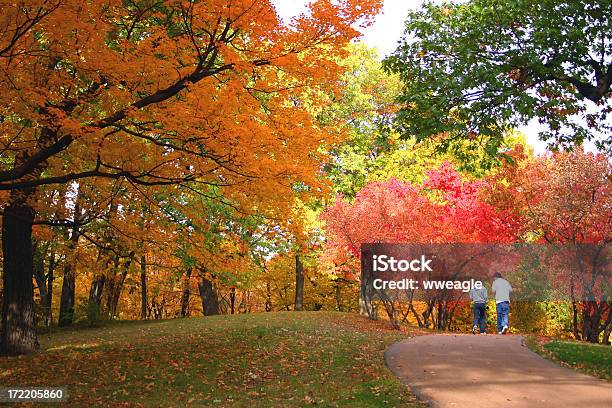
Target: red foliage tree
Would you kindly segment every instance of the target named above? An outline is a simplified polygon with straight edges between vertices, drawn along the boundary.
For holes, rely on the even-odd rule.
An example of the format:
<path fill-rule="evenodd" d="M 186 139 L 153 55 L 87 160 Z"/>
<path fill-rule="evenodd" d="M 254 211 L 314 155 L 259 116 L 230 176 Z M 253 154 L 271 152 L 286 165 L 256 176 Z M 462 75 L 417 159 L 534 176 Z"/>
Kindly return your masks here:
<path fill-rule="evenodd" d="M 507 166 L 494 178 L 491 198 L 496 206 L 506 208 L 525 220 L 522 230 L 525 236 L 542 243 L 561 244 L 565 246 L 564 252 L 573 250 L 572 258 L 589 256 L 592 262 L 594 255 L 599 259 L 605 259 L 612 237 L 612 168 L 609 158 L 602 154 L 587 153 L 580 149 L 570 152 L 564 152 L 522 160 L 517 166 Z M 612 306 L 609 300 L 612 288 L 610 270 L 606 262 L 596 265 L 591 262 L 591 267 L 554 267 L 549 270 L 552 282 L 567 284 L 573 305 L 573 330 L 575 338 L 595 342 L 602 340 L 608 343 L 612 328 Z M 592 244 L 590 249 L 582 244 Z"/>
<path fill-rule="evenodd" d="M 515 241 L 517 218 L 507 211 L 501 211 L 485 201 L 483 192 L 488 185 L 485 181 L 465 179 L 447 163 L 429 172 L 427 179 L 421 186 L 392 179 L 385 182 L 374 182 L 364 186 L 351 204 L 341 197 L 322 214 L 327 226 L 327 237 L 325 255 L 328 261 L 336 267 L 336 273 L 355 279 L 361 244 L 374 243 L 509 243 Z M 427 325 L 428 317 L 435 307 L 439 312 L 444 308 L 455 306 L 446 302 L 445 294 L 429 299 L 422 324 Z M 441 327 L 450 321 L 446 318 L 436 324 Z M 411 308 L 416 317 L 416 312 Z"/>

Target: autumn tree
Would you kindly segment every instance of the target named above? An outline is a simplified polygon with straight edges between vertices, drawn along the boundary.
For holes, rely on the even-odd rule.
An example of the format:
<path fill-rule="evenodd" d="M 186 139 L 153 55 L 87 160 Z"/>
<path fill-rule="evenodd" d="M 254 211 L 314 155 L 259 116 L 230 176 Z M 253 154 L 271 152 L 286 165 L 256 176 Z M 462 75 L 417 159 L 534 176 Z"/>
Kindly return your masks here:
<path fill-rule="evenodd" d="M 394 179 L 370 183 L 360 190 L 353 202 L 338 196 L 335 203 L 327 208 L 321 217 L 326 223 L 326 240 L 323 261 L 332 266 L 335 273 L 347 279 L 359 280 L 361 244 L 390 243 L 506 243 L 515 241 L 514 227 L 520 220 L 509 211 L 501 211 L 482 199 L 481 194 L 487 186 L 486 181 L 463 178 L 448 162 L 427 173 L 427 179 L 420 185 Z M 437 307 L 438 311 L 446 306 L 437 298 L 432 300 L 423 315 L 424 319 L 420 324 L 429 325 L 429 318 Z M 367 304 L 367 294 L 363 293 L 365 283 L 362 279 L 362 313 L 373 315 Z M 395 310 L 389 310 L 391 320 L 395 319 Z M 443 329 L 449 320 L 440 320 Z M 412 307 L 410 312 L 416 315 L 417 311 Z"/>
<path fill-rule="evenodd" d="M 612 79 L 612 34 L 609 11 L 611 4 L 608 0 L 530 1 L 471 0 L 466 2 L 428 2 L 408 15 L 404 37 L 398 48 L 384 63 L 389 71 L 399 74 L 405 87 L 399 99 L 402 105 L 396 123 L 397 130 L 406 137 L 415 136 L 420 140 L 445 135 L 441 142 L 447 145 L 457 138 L 474 141 L 483 145 L 490 155 L 498 155 L 503 134 L 509 129 L 527 124 L 531 118 L 549 126 L 539 136 L 553 145 L 569 146 L 593 139 L 603 149 L 610 149 L 610 107 Z"/>
<path fill-rule="evenodd" d="M 586 267 L 578 265 L 569 272 L 551 269 L 551 278 L 560 286 L 566 286 L 573 309 L 573 330 L 575 338 L 593 342 L 603 340 L 607 342 L 612 332 L 612 309 L 609 299 L 612 289 L 612 278 L 609 266 L 609 245 L 612 238 L 611 195 L 611 170 L 609 157 L 602 154 L 587 153 L 581 148 L 571 152 L 562 152 L 519 161 L 517 165 L 510 165 L 496 176 L 497 180 L 492 182 L 490 196 L 495 205 L 517 213 L 525 220 L 522 234 L 533 241 L 568 246 L 573 252 L 569 259 L 579 257 L 589 261 Z M 596 266 L 596 259 L 603 259 L 603 266 Z M 596 251 L 595 256 L 588 251 Z M 580 244 L 588 244 L 585 248 Z"/>
<path fill-rule="evenodd" d="M 402 105 L 396 101 L 402 93 L 402 83 L 399 75 L 386 72 L 376 51 L 360 43 L 350 46 L 350 55 L 339 62 L 346 70 L 340 81 L 339 94 L 333 98 L 332 103 L 318 115 L 322 123 L 337 120 L 344 125 L 342 130 L 348 134 L 348 138 L 331 149 L 325 167 L 326 176 L 332 181 L 334 192 L 342 194 L 346 197 L 354 197 L 357 192 L 370 181 L 385 181 L 392 178 L 419 184 L 425 180 L 427 171 L 440 165 L 445 161 L 452 162 L 458 170 L 466 174 L 481 176 L 489 172 L 492 165 L 483 148 L 462 140 L 452 140 L 450 152 L 440 152 L 434 140 L 419 140 L 414 137 L 404 137 L 394 130 L 392 125 Z M 507 151 L 512 150 L 517 143 L 525 143 L 522 135 L 508 130 L 501 142 L 501 148 Z"/>
<path fill-rule="evenodd" d="M 308 12 L 283 25 L 269 0 L 190 2 L 36 0 L 25 2 L 3 2 L 0 32 L 0 57 L 2 61 L 0 112 L 0 135 L 2 158 L 0 162 L 0 191 L 4 191 L 3 217 L 4 293 L 1 344 L 3 354 L 24 354 L 37 349 L 32 298 L 32 257 L 31 230 L 37 216 L 37 197 L 52 185 L 87 179 L 125 179 L 130 185 L 146 187 L 178 184 L 186 187 L 212 185 L 224 188 L 239 205 L 247 205 L 252 197 L 270 198 L 290 188 L 294 181 L 312 182 L 317 166 L 316 150 L 331 136 L 313 123 L 312 114 L 301 106 L 305 88 L 327 87 L 337 73 L 335 61 L 345 44 L 358 34 L 354 26 L 367 23 L 380 7 L 380 1 L 314 1 Z"/>

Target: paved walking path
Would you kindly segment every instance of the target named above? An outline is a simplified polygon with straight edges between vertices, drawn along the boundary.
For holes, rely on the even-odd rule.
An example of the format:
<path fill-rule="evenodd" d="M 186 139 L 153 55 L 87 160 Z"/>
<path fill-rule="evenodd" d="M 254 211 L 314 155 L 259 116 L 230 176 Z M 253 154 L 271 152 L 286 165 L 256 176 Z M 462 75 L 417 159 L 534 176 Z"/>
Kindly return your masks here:
<path fill-rule="evenodd" d="M 576 372 L 544 359 L 523 346 L 521 337 L 510 335 L 442 335 L 420 336 L 396 343 L 389 348 L 385 355 L 387 364 L 394 374 L 410 387 L 418 397 L 429 402 L 433 407 L 476 407 L 481 408 L 496 407 L 528 407 L 583 408 L 612 407 L 612 384 Z"/>

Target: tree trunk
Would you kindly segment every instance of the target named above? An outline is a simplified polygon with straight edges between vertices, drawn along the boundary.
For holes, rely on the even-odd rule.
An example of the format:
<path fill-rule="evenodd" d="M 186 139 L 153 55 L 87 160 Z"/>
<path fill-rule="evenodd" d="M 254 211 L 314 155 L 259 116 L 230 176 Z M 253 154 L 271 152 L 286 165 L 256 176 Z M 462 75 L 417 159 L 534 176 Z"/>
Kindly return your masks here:
<path fill-rule="evenodd" d="M 602 344 L 609 345 L 610 345 L 610 337 L 612 333 L 612 305 L 609 304 L 611 303 L 606 302 L 607 308 L 607 318 L 605 321 L 602 326 L 603 330 L 603 333 Z"/>
<path fill-rule="evenodd" d="M 113 301 L 115 289 L 119 267 L 119 256 L 115 254 L 114 259 L 114 263 L 111 274 L 113 274 L 107 278 L 107 285 L 106 283 L 107 288 L 106 301 L 106 311 L 111 318 L 113 317 L 112 311 L 113 305 Z"/>
<path fill-rule="evenodd" d="M 216 315 L 219 313 L 219 304 L 217 294 L 212 282 L 208 279 L 203 277 L 200 280 L 198 287 L 201 299 L 203 312 L 205 316 Z"/>
<path fill-rule="evenodd" d="M 75 288 L 76 264 L 76 253 L 80 234 L 79 223 L 81 219 L 80 200 L 80 188 L 76 195 L 73 219 L 74 223 L 72 227 L 69 246 L 64 265 L 64 273 L 62 285 L 62 289 L 60 301 L 59 326 L 68 326 L 72 325 L 74 316 Z"/>
<path fill-rule="evenodd" d="M 101 307 L 103 295 L 107 277 L 106 272 L 102 272 L 94 276 L 90 288 L 88 302 L 90 308 L 97 308 L 99 313 L 103 312 Z M 105 251 L 100 248 L 96 262 L 96 268 L 100 264 L 101 260 L 105 259 L 104 265 L 99 269 L 106 271 L 110 263 L 110 258 L 105 255 Z"/>
<path fill-rule="evenodd" d="M 409 309 L 417 320 L 418 327 L 424 327 L 424 325 L 418 313 L 415 308 L 411 298 L 408 305 Z"/>
<path fill-rule="evenodd" d="M 48 244 L 46 248 L 41 249 L 34 245 L 34 275 L 39 291 L 41 301 L 40 304 L 41 313 L 43 320 L 44 326 L 51 326 L 52 314 L 51 308 L 52 302 L 53 284 L 55 264 L 55 253 L 52 251 L 48 259 L 47 273 L 45 273 L 45 268 L 44 261 L 48 248 Z"/>
<path fill-rule="evenodd" d="M 74 316 L 75 284 L 75 274 L 74 265 L 71 265 L 73 261 L 67 258 L 64 267 L 64 274 L 60 302 L 60 308 L 58 326 L 68 326 L 72 325 Z"/>
<path fill-rule="evenodd" d="M 111 317 L 117 316 L 118 305 L 123 286 L 133 259 L 134 253 L 132 252 L 128 257 L 125 263 L 124 263 L 121 275 L 119 277 L 118 281 L 115 282 L 112 294 L 109 294 L 111 301 L 109 309 L 109 313 Z"/>
<path fill-rule="evenodd" d="M 46 313 L 45 318 L 45 325 L 49 327 L 52 323 L 53 317 L 52 309 L 53 289 L 54 273 L 56 264 L 55 253 L 56 252 L 52 251 L 49 260 L 47 276 L 47 293 L 46 302 L 44 305 Z"/>
<path fill-rule="evenodd" d="M 295 258 L 296 260 L 296 279 L 295 296 L 295 300 L 294 311 L 303 311 L 303 300 L 304 282 L 303 265 L 298 254 Z"/>
<path fill-rule="evenodd" d="M 593 343 L 600 343 L 600 335 L 604 328 L 601 324 L 602 316 L 602 308 L 603 304 L 601 305 L 594 301 L 584 301 L 582 304 L 583 309 L 582 320 L 582 340 L 584 340 Z"/>
<path fill-rule="evenodd" d="M 573 273 L 570 277 L 570 291 L 572 310 L 572 329 L 575 340 L 580 340 L 581 338 L 578 328 L 578 311 L 577 302 L 575 298 L 574 283 L 574 278 Z"/>
<path fill-rule="evenodd" d="M 41 249 L 39 245 L 35 242 L 33 246 L 34 265 L 33 269 L 33 273 L 39 293 L 40 299 L 40 308 L 41 314 L 46 322 L 47 309 L 46 311 L 47 297 L 48 296 L 47 289 L 47 285 L 44 262 L 46 248 Z"/>
<path fill-rule="evenodd" d="M 362 250 L 361 257 L 360 287 L 360 297 L 359 301 L 360 309 L 360 315 L 365 316 L 373 320 L 377 319 L 377 311 L 374 307 L 373 300 L 374 291 L 372 283 L 372 274 L 371 265 L 369 261 L 371 259 L 372 253 L 369 251 Z"/>
<path fill-rule="evenodd" d="M 96 305 L 100 307 L 102 303 L 103 291 L 106 280 L 106 276 L 103 274 L 96 276 L 92 282 L 89 294 L 89 305 Z"/>
<path fill-rule="evenodd" d="M 341 290 L 340 283 L 337 279 L 336 281 L 335 290 L 335 297 L 336 301 L 337 309 L 339 312 L 344 312 L 341 300 Z"/>
<path fill-rule="evenodd" d="M 610 345 L 610 336 L 612 332 L 612 306 L 609 302 L 605 302 L 604 307 L 602 314 L 606 315 L 607 312 L 607 317 L 602 323 L 600 328 L 603 333 L 602 340 L 602 344 L 606 345 Z"/>
<path fill-rule="evenodd" d="M 268 282 L 266 282 L 266 294 L 265 307 L 265 311 L 268 312 L 272 311 L 271 289 L 270 283 Z"/>
<path fill-rule="evenodd" d="M 235 300 L 236 296 L 235 289 L 233 286 L 230 290 L 230 312 L 233 316 L 235 313 Z"/>
<path fill-rule="evenodd" d="M 146 321 L 147 317 L 147 283 L 146 260 L 146 256 L 142 254 L 141 259 L 141 319 Z"/>
<path fill-rule="evenodd" d="M 0 335 L 0 355 L 15 355 L 28 354 L 36 351 L 39 347 L 36 331 L 36 322 L 33 295 L 33 267 L 32 224 L 34 219 L 35 211 L 27 202 L 29 193 L 16 190 L 11 192 L 10 204 L 4 209 L 2 230 L 3 258 L 3 288 L 2 329 Z"/>
<path fill-rule="evenodd" d="M 36 330 L 36 320 L 33 295 L 33 269 L 32 226 L 36 212 L 30 203 L 35 195 L 35 187 L 11 190 L 8 204 L 4 209 L 2 231 L 3 271 L 2 320 L 0 335 L 0 355 L 19 355 L 35 352 L 39 347 Z M 36 147 L 45 147 L 54 140 L 55 132 L 47 128 L 41 128 Z M 47 165 L 45 160 L 30 170 L 21 180 L 34 179 L 39 176 Z M 30 158 L 31 152 L 25 151 L 17 154 L 14 163 L 14 168 L 18 167 Z"/>
<path fill-rule="evenodd" d="M 189 309 L 190 287 L 190 280 L 192 272 L 192 268 L 190 267 L 185 270 L 183 289 L 181 303 L 181 317 L 187 317 L 189 314 Z"/>

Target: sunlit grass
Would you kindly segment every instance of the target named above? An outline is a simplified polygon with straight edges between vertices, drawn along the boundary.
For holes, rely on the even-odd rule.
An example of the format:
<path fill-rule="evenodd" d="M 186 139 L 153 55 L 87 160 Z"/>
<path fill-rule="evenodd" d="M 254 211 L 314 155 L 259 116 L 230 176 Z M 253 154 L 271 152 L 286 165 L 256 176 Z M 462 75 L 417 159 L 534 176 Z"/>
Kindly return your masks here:
<path fill-rule="evenodd" d="M 374 322 L 352 314 L 315 312 L 288 312 L 169 320 L 159 323 L 112 324 L 99 328 L 55 331 L 41 337 L 42 351 L 37 355 L 0 359 L 0 376 L 3 384 L 17 386 L 67 386 L 72 406 L 175 406 L 288 407 L 309 405 L 358 407 L 393 406 L 420 406 L 403 385 L 385 368 L 383 353 L 390 344 L 411 334 L 390 330 L 387 324 Z"/>
<path fill-rule="evenodd" d="M 526 341 L 527 346 L 534 351 L 552 360 L 580 371 L 612 382 L 612 347 L 605 345 L 601 345 L 583 342 L 555 340 L 545 342 L 539 341 L 532 335 Z"/>

